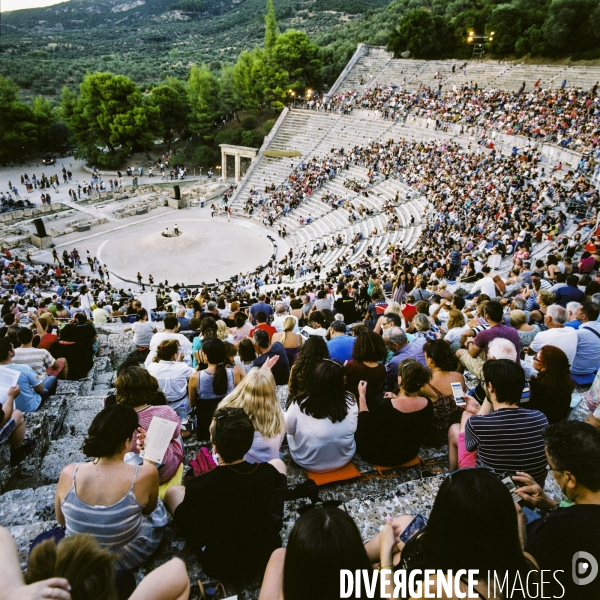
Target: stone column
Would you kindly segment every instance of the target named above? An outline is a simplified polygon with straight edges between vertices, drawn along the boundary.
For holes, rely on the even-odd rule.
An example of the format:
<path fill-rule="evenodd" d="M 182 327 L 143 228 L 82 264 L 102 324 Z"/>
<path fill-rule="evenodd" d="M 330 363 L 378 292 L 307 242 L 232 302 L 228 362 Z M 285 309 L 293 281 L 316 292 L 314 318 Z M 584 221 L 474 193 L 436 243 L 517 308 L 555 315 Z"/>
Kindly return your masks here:
<path fill-rule="evenodd" d="M 227 155 L 224 150 L 223 152 L 222 150 L 222 181 L 226 183 L 227 173 Z"/>
<path fill-rule="evenodd" d="M 236 153 L 235 156 L 235 179 L 236 185 L 240 180 L 240 176 L 241 166 L 240 155 Z"/>

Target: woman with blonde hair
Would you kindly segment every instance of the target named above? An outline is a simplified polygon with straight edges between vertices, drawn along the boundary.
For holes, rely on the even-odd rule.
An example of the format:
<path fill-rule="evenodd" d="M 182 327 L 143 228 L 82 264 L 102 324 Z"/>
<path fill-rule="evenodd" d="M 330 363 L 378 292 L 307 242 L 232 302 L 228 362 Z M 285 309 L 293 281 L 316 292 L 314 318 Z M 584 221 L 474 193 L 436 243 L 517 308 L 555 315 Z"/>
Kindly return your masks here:
<path fill-rule="evenodd" d="M 217 337 L 225 342 L 234 343 L 234 337 L 230 333 L 224 321 L 221 320 L 216 321 L 217 329 Z"/>
<path fill-rule="evenodd" d="M 402 319 L 401 307 L 400 303 L 394 301 L 390 301 L 387 306 L 382 316 L 380 316 L 375 327 L 373 331 L 378 334 L 382 334 L 382 328 L 386 321 L 385 316 L 391 313 L 398 315 Z"/>
<path fill-rule="evenodd" d="M 293 332 L 297 322 L 295 318 L 291 316 L 287 316 L 283 322 L 283 331 L 278 333 L 273 336 L 273 342 L 279 342 L 283 345 L 291 368 L 298 356 L 302 342 L 302 335 Z"/>
<path fill-rule="evenodd" d="M 461 310 L 452 307 L 449 312 L 449 317 L 447 325 L 448 331 L 443 339 L 452 346 L 453 350 L 459 350 L 461 338 L 462 333 L 468 329 L 465 323 L 465 317 Z"/>
<path fill-rule="evenodd" d="M 527 324 L 527 314 L 521 310 L 513 310 L 510 312 L 509 321 L 511 326 L 517 330 L 519 337 L 521 349 L 529 347 L 535 336 L 540 330 L 539 325 L 531 325 Z"/>
<path fill-rule="evenodd" d="M 284 415 L 276 395 L 275 381 L 270 369 L 253 367 L 239 385 L 227 396 L 221 402 L 218 408 L 243 408 L 253 423 L 255 430 L 253 444 L 244 459 L 249 462 L 268 462 L 279 457 L 279 451 L 285 431 L 285 424 Z"/>

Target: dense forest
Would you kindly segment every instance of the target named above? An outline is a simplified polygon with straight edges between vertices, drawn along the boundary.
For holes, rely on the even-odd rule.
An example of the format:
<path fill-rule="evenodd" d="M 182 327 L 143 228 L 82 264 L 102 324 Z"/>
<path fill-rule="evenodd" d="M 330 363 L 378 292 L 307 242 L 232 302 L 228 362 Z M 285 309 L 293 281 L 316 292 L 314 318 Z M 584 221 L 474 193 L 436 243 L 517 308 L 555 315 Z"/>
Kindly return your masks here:
<path fill-rule="evenodd" d="M 266 0 L 251 0 L 73 0 L 47 8 L 3 13 L 0 43 L 0 161 L 19 159 L 36 152 L 61 151 L 74 146 L 79 156 L 104 167 L 119 166 L 129 152 L 150 149 L 159 137 L 169 146 L 176 137 L 187 141 L 177 146 L 176 161 L 207 165 L 216 162 L 219 142 L 259 146 L 285 103 L 309 89 L 326 89 L 337 77 L 360 43 L 386 46 L 397 56 L 408 51 L 413 58 L 469 58 L 468 31 L 495 35 L 486 45 L 487 56 L 589 59 L 600 58 L 600 4 L 595 0 L 514 0 L 510 3 L 484 0 Z"/>

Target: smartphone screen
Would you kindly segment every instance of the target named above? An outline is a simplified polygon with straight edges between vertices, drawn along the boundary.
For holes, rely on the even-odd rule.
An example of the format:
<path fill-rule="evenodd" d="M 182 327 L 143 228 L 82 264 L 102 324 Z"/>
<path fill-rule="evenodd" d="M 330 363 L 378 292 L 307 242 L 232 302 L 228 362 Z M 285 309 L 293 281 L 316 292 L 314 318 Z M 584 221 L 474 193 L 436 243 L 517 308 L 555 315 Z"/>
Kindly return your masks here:
<path fill-rule="evenodd" d="M 421 514 L 417 514 L 413 520 L 404 531 L 400 534 L 399 539 L 406 544 L 412 537 L 421 531 L 426 527 L 427 523 L 427 519 Z"/>
<path fill-rule="evenodd" d="M 522 502 L 522 498 L 516 493 L 516 486 L 510 475 L 504 473 L 501 477 L 502 483 L 507 487 L 511 494 L 513 501 L 520 503 Z"/>
<path fill-rule="evenodd" d="M 451 387 L 455 400 L 456 404 L 459 406 L 465 406 L 466 402 L 464 398 L 464 393 L 462 387 L 462 385 L 458 382 L 451 383 Z"/>

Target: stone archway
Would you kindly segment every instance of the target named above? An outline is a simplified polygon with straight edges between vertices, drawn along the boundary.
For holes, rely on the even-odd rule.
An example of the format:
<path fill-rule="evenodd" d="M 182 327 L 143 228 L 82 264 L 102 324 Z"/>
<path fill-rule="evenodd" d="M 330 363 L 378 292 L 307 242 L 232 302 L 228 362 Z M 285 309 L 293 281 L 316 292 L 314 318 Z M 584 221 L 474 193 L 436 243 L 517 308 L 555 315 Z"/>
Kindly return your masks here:
<path fill-rule="evenodd" d="M 224 144 L 220 144 L 222 155 L 222 181 L 225 182 L 227 178 L 227 155 L 233 155 L 235 158 L 235 182 L 238 183 L 243 175 L 241 172 L 241 157 L 249 158 L 251 163 L 258 153 L 258 148 L 254 148 Z"/>

